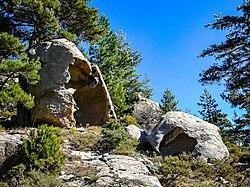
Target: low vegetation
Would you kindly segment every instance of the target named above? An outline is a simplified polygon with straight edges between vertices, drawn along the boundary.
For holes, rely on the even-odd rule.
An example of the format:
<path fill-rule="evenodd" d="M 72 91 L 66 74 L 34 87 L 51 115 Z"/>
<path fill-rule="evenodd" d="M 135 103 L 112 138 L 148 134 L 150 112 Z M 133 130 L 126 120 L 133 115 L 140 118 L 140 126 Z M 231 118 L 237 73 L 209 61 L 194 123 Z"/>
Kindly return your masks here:
<path fill-rule="evenodd" d="M 118 154 L 132 156 L 136 157 L 140 152 L 147 156 L 154 164 L 154 168 L 149 168 L 152 173 L 159 178 L 162 185 L 167 187 L 194 186 L 200 187 L 211 186 L 230 186 L 234 187 L 243 186 L 250 186 L 250 170 L 249 166 L 250 154 L 250 147 L 238 146 L 231 144 L 227 145 L 230 153 L 230 157 L 224 160 L 218 161 L 211 161 L 208 163 L 197 161 L 191 154 L 186 153 L 176 156 L 167 156 L 163 158 L 154 154 L 145 154 L 148 152 L 153 152 L 151 148 L 142 150 L 137 140 L 132 139 L 124 129 L 125 126 L 129 124 L 132 118 L 128 117 L 121 120 L 112 120 L 100 127 L 88 127 L 80 130 L 74 129 L 61 129 L 45 125 L 41 125 L 37 130 L 30 131 L 29 140 L 25 140 L 23 146 L 24 159 L 22 163 L 14 167 L 5 173 L 1 178 L 0 186 L 7 187 L 17 186 L 24 187 L 57 187 L 62 186 L 62 182 L 55 174 L 59 172 L 63 164 L 65 157 L 61 151 L 61 146 L 69 145 L 72 150 L 85 151 L 98 151 L 102 153 Z M 96 172 L 94 168 L 83 167 L 77 167 L 72 170 L 75 176 L 82 177 L 87 176 L 92 179 L 96 179 Z M 75 158 L 66 158 L 69 161 Z M 68 171 L 70 168 L 66 168 Z"/>
<path fill-rule="evenodd" d="M 60 187 L 62 186 L 62 182 L 57 176 L 46 173 L 40 172 L 42 171 L 32 170 L 27 170 L 26 166 L 23 164 L 21 164 L 14 167 L 6 173 L 3 177 L 3 179 L 7 182 L 0 182 L 0 186 L 3 187 Z"/>
<path fill-rule="evenodd" d="M 100 141 L 99 142 L 99 150 L 101 150 L 103 152 L 111 152 L 111 153 L 124 155 L 133 156 L 134 152 L 139 144 L 139 141 L 132 139 L 129 135 L 124 129 L 124 125 L 114 120 L 103 125 L 102 137 Z"/>
<path fill-rule="evenodd" d="M 105 16 L 99 16 L 98 8 L 93 7 L 88 0 L 76 1 L 61 0 L 55 1 L 49 0 L 45 1 L 41 0 L 34 1 L 26 0 L 12 1 L 2 0 L 0 4 L 0 104 L 0 131 L 13 128 L 8 124 L 22 127 L 31 125 L 28 110 L 35 106 L 34 97 L 28 91 L 28 84 L 36 84 L 39 80 L 39 70 L 41 66 L 39 60 L 33 60 L 29 58 L 28 51 L 38 43 L 57 38 L 65 38 L 81 46 L 86 46 L 85 53 L 90 62 L 99 65 L 106 83 L 119 120 L 112 120 L 100 127 L 89 127 L 79 131 L 72 129 L 68 130 L 42 125 L 37 129 L 31 130 L 28 139 L 23 141 L 21 162 L 4 173 L 0 178 L 0 187 L 57 187 L 62 186 L 62 181 L 55 176 L 61 171 L 66 157 L 63 153 L 61 143 L 64 147 L 67 142 L 71 149 L 82 151 L 97 151 L 101 153 L 108 153 L 134 156 L 137 151 L 142 153 L 153 152 L 149 145 L 142 145 L 136 140 L 132 139 L 123 127 L 131 124 L 139 126 L 135 119 L 131 116 L 133 106 L 138 100 L 138 93 L 142 93 L 147 98 L 151 98 L 152 90 L 148 85 L 149 80 L 139 81 L 142 77 L 136 74 L 136 68 L 142 62 L 141 54 L 132 48 L 129 42 L 127 42 L 125 33 L 121 32 L 116 33 L 112 30 L 108 20 Z M 163 158 L 149 153 L 156 168 L 152 169 L 161 182 L 163 186 L 195 186 L 199 187 L 212 186 L 250 186 L 250 170 L 249 166 L 250 154 L 249 124 L 250 120 L 249 77 L 249 53 L 249 20 L 250 0 L 244 0 L 238 8 L 238 14 L 234 16 L 215 15 L 215 22 L 205 26 L 210 28 L 227 31 L 226 40 L 218 45 L 214 44 L 200 54 L 200 57 L 212 56 L 220 61 L 201 73 L 200 82 L 205 85 L 224 82 L 224 92 L 221 97 L 233 106 L 242 109 L 244 115 L 235 117 L 232 122 L 227 119 L 227 115 L 217 108 L 218 104 L 206 90 L 199 104 L 203 109 L 199 112 L 205 120 L 218 126 L 221 130 L 224 140 L 241 146 L 229 144 L 230 157 L 224 160 L 207 163 L 197 161 L 192 155 L 185 153 L 181 155 Z M 174 96 L 168 88 L 164 93 L 161 107 L 165 112 L 179 110 Z M 89 175 L 92 181 L 96 180 L 95 171 L 79 167 L 78 175 Z"/>
<path fill-rule="evenodd" d="M 139 125 L 134 117 L 130 115 L 125 115 L 127 116 L 122 117 L 120 121 L 121 121 L 121 123 L 125 126 L 130 125 L 134 125 L 138 127 L 139 128 L 141 128 L 141 126 Z"/>
<path fill-rule="evenodd" d="M 124 130 L 124 127 L 131 123 L 136 124 L 139 126 L 134 118 L 131 115 L 130 117 L 126 117 L 121 120 L 117 121 L 118 120 L 112 120 L 99 127 L 96 126 L 85 128 L 83 132 L 81 132 L 75 129 L 63 130 L 62 136 L 64 140 L 68 141 L 71 149 L 79 151 L 97 151 L 101 153 L 109 153 L 125 155 L 133 156 L 134 152 L 138 149 L 139 141 L 131 138 L 129 134 Z"/>
<path fill-rule="evenodd" d="M 36 169 L 34 170 L 39 170 L 45 173 L 55 173 L 60 171 L 62 167 L 65 157 L 62 153 L 61 148 L 60 141 L 60 137 L 61 133 L 59 129 L 60 128 L 51 127 L 46 125 L 42 125 L 37 129 L 39 130 L 33 130 L 31 131 L 29 136 L 29 140 L 24 140 L 23 144 L 23 148 L 25 160 L 26 165 L 29 170 Z"/>
<path fill-rule="evenodd" d="M 244 161 L 247 165 L 250 159 L 249 152 L 250 152 L 249 147 L 240 147 L 233 145 L 229 145 L 230 157 L 224 160 L 218 161 L 211 161 L 211 163 L 200 162 L 195 159 L 191 154 L 184 153 L 178 156 L 168 156 L 164 158 L 160 157 L 155 157 L 152 159 L 155 164 L 158 165 L 157 170 L 155 174 L 160 180 L 162 185 L 167 187 L 176 186 L 195 186 L 199 187 L 212 186 L 230 186 L 234 187 L 243 186 L 250 186 L 250 168 L 246 166 L 238 164 L 240 161 Z"/>
<path fill-rule="evenodd" d="M 81 132 L 73 128 L 69 130 L 65 129 L 62 130 L 62 140 L 65 141 L 65 140 L 69 142 L 69 146 L 74 150 L 79 151 L 95 151 L 97 148 L 98 141 L 100 140 L 101 136 L 102 128 L 100 127 L 95 126 L 93 127 L 85 128 L 83 132 Z"/>
<path fill-rule="evenodd" d="M 25 187 L 57 187 L 61 186 L 61 181 L 55 176 L 61 169 L 64 162 L 65 156 L 62 152 L 61 147 L 61 133 L 59 128 L 57 128 L 45 125 L 42 125 L 37 128 L 30 131 L 28 140 L 23 140 L 22 153 L 22 160 L 20 164 L 13 167 L 10 170 L 6 171 L 4 175 L 0 177 L 0 186 L 12 187 L 16 186 Z"/>

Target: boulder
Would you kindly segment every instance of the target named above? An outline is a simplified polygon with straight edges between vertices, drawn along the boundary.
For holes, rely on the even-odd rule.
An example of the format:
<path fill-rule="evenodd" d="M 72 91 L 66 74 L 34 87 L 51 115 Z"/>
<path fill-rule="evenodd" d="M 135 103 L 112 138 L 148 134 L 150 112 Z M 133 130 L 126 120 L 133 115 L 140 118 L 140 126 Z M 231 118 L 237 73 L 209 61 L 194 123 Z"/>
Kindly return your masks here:
<path fill-rule="evenodd" d="M 146 139 L 147 135 L 146 132 L 142 129 L 141 129 L 138 127 L 134 125 L 129 125 L 125 127 L 125 129 L 131 137 L 132 138 L 138 140 L 142 143 L 146 143 L 147 141 L 147 137 Z"/>
<path fill-rule="evenodd" d="M 21 161 L 20 152 L 20 148 L 23 142 L 22 139 L 27 137 L 26 135 L 16 134 L 13 135 L 5 133 L 6 132 L 0 132 L 0 176 L 4 174 L 4 172 L 8 171 L 11 167 L 16 165 L 17 164 Z"/>
<path fill-rule="evenodd" d="M 75 44 L 65 39 L 56 39 L 51 41 L 38 44 L 36 47 L 30 50 L 31 57 L 40 59 L 42 66 L 40 72 L 40 80 L 36 86 L 30 86 L 30 91 L 35 97 L 36 106 L 33 108 L 31 117 L 33 122 L 42 123 L 47 123 L 63 127 L 72 127 L 78 124 L 84 125 L 86 124 L 95 125 L 107 120 L 111 116 L 115 117 L 114 111 L 110 97 L 100 71 L 96 65 L 92 65 L 82 53 L 78 49 Z"/>
<path fill-rule="evenodd" d="M 171 155 L 176 155 L 184 151 L 188 152 L 192 152 L 198 159 L 202 161 L 206 161 L 209 159 L 222 159 L 228 157 L 229 153 L 226 147 L 223 143 L 219 132 L 219 128 L 214 125 L 204 121 L 196 117 L 183 112 L 176 112 L 169 112 L 162 116 L 162 120 L 152 131 L 148 138 L 149 141 L 156 151 L 158 151 L 162 156 Z"/>
<path fill-rule="evenodd" d="M 134 105 L 133 107 L 133 111 L 132 115 L 142 127 L 142 128 L 150 131 L 159 121 L 161 116 L 162 116 L 163 112 L 160 107 L 160 104 L 149 99 L 144 97 L 143 95 L 139 94 L 139 102 Z"/>

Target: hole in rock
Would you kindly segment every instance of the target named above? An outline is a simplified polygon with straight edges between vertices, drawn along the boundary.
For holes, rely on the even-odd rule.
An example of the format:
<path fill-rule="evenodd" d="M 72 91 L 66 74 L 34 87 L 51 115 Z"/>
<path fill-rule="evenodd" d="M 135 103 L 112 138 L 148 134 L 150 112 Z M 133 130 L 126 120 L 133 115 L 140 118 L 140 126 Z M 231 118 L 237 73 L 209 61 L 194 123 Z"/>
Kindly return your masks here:
<path fill-rule="evenodd" d="M 182 131 L 183 132 L 179 131 L 180 133 L 181 134 L 176 134 L 176 129 L 175 129 L 171 131 L 171 132 L 164 136 L 163 140 L 161 142 L 159 149 L 162 155 L 165 156 L 173 155 L 177 155 L 185 151 L 186 152 L 192 152 L 197 143 L 197 140 L 194 138 L 190 137 Z M 171 141 L 168 141 L 169 140 Z"/>
<path fill-rule="evenodd" d="M 107 94 L 102 82 L 100 82 L 99 78 L 91 75 L 86 76 L 80 71 L 78 67 L 70 65 L 69 70 L 71 77 L 69 82 L 66 86 L 67 90 L 71 90 L 72 94 L 73 94 L 73 98 L 77 106 L 76 111 L 74 111 L 74 117 L 78 126 L 89 124 L 90 125 L 96 125 L 102 123 L 108 119 L 109 115 L 109 102 Z"/>
<path fill-rule="evenodd" d="M 106 96 L 103 91 L 102 85 L 98 85 L 98 86 L 94 88 L 84 87 L 78 90 L 77 89 L 73 95 L 74 100 L 75 100 L 79 110 L 75 111 L 74 114 L 75 119 L 78 124 L 82 124 L 83 125 L 88 124 L 92 125 L 102 123 L 102 122 L 107 120 L 108 118 L 108 100 Z"/>

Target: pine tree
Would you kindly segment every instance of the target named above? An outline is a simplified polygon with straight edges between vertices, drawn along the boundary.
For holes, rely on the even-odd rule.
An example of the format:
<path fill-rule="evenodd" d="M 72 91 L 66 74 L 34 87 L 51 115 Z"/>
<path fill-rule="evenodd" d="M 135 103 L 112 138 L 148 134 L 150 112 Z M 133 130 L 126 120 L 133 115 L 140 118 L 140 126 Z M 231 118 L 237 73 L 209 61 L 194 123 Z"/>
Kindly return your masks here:
<path fill-rule="evenodd" d="M 115 107 L 116 113 L 120 116 L 125 113 L 129 112 L 130 106 L 138 100 L 138 92 L 144 92 L 146 96 L 151 96 L 151 90 L 146 86 L 147 80 L 143 83 L 138 80 L 140 76 L 135 73 L 135 69 L 137 65 L 141 62 L 141 55 L 136 51 L 134 52 L 127 41 L 125 35 L 121 30 L 118 34 L 113 31 L 111 31 L 106 35 L 98 42 L 94 45 L 91 46 L 89 51 L 90 61 L 98 65 L 102 71 L 103 76 L 106 83 Z"/>
<path fill-rule="evenodd" d="M 228 135 L 227 133 L 230 129 L 232 127 L 232 123 L 226 118 L 228 114 L 222 113 L 221 109 L 218 109 L 218 104 L 217 104 L 215 99 L 212 96 L 210 92 L 206 89 L 204 89 L 204 93 L 200 96 L 200 102 L 198 103 L 197 104 L 202 107 L 202 111 L 198 111 L 203 118 L 203 120 L 204 120 L 217 126 L 220 128 L 222 137 L 225 139 L 228 139 Z"/>
<path fill-rule="evenodd" d="M 163 98 L 161 100 L 161 104 L 162 102 L 161 107 L 162 109 L 165 113 L 171 111 L 178 111 L 177 104 L 178 106 L 178 101 L 175 101 L 175 95 L 173 95 L 169 89 L 166 89 L 163 95 Z"/>
<path fill-rule="evenodd" d="M 153 94 L 153 90 L 150 86 L 150 79 L 146 76 L 148 75 L 145 75 L 141 83 L 141 93 L 142 93 L 144 97 L 149 99 L 151 98 Z"/>
<path fill-rule="evenodd" d="M 229 131 L 230 137 L 231 142 L 232 142 L 238 145 L 249 146 L 250 144 L 250 138 L 249 133 L 237 133 L 241 131 L 242 131 L 242 127 L 249 126 L 249 124 L 245 124 L 245 120 L 243 119 L 242 121 L 242 117 L 241 117 L 234 111 L 233 121 L 234 123 L 232 127 Z"/>
<path fill-rule="evenodd" d="M 55 38 L 65 37 L 72 40 L 73 39 L 80 41 L 95 41 L 105 32 L 107 28 L 102 28 L 101 22 L 106 19 L 103 15 L 100 19 L 98 15 L 98 10 L 92 7 L 88 7 L 88 3 L 90 0 L 35 0 L 37 1 L 29 0 L 20 0 L 16 1 L 6 0 L 0 1 L 0 24 L 1 26 L 0 31 L 9 33 L 17 37 L 23 42 L 29 42 L 30 47 L 38 42 Z"/>
<path fill-rule="evenodd" d="M 38 61 L 31 60 L 26 56 L 24 52 L 25 50 L 25 46 L 21 44 L 19 40 L 8 34 L 2 32 L 0 35 L 0 119 L 4 119 L 9 118 L 14 115 L 16 115 L 16 109 L 17 103 L 22 103 L 25 107 L 30 108 L 34 106 L 33 97 L 29 94 L 24 91 L 20 86 L 18 82 L 18 77 L 21 75 L 25 77 L 29 82 L 31 84 L 35 84 L 39 78 L 38 72 L 40 65 Z"/>
<path fill-rule="evenodd" d="M 207 89 L 204 89 L 204 93 L 200 96 L 200 103 L 197 104 L 202 107 L 202 110 L 200 111 L 198 111 L 203 118 L 203 120 L 207 121 L 211 123 L 215 123 L 218 117 L 218 114 L 221 113 L 221 110 L 217 109 L 218 105 L 215 100 Z"/>
<path fill-rule="evenodd" d="M 204 84 L 223 83 L 225 87 L 225 91 L 222 95 L 225 100 L 231 103 L 233 107 L 238 107 L 246 112 L 240 119 L 236 121 L 238 125 L 236 129 L 235 133 L 239 133 L 243 139 L 243 143 L 249 135 L 250 131 L 250 61 L 250 0 L 244 0 L 243 4 L 236 9 L 241 13 L 236 16 L 229 16 L 215 15 L 215 23 L 209 24 L 205 26 L 212 29 L 223 30 L 228 31 L 225 42 L 221 42 L 220 44 L 216 44 L 210 45 L 210 47 L 201 53 L 200 57 L 213 56 L 216 60 L 220 60 L 222 63 L 216 63 L 202 73 L 200 81 Z"/>

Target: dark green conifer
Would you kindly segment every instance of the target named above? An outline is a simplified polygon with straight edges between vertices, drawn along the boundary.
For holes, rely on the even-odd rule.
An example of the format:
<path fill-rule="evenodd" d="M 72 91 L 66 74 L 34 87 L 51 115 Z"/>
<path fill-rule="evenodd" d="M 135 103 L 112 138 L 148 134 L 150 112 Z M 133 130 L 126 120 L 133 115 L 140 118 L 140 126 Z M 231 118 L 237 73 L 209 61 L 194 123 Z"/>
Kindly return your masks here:
<path fill-rule="evenodd" d="M 23 144 L 24 158 L 26 167 L 27 166 L 28 170 L 32 170 L 33 169 L 46 173 L 52 173 L 59 172 L 62 168 L 62 166 L 64 162 L 65 157 L 62 152 L 61 150 L 60 139 L 61 133 L 59 129 L 57 128 L 45 125 L 40 125 L 37 130 L 35 129 L 31 131 L 29 136 L 29 140 L 24 140 Z"/>
<path fill-rule="evenodd" d="M 201 53 L 200 57 L 211 56 L 220 61 L 219 63 L 215 63 L 208 69 L 204 71 L 201 75 L 200 83 L 207 84 L 221 83 L 225 85 L 225 90 L 222 95 L 225 100 L 231 103 L 233 107 L 238 107 L 244 111 L 245 113 L 240 119 L 236 121 L 238 125 L 236 129 L 238 134 L 240 134 L 243 139 L 243 142 L 249 140 L 250 126 L 250 57 L 250 0 L 245 0 L 237 9 L 240 14 L 233 16 L 226 15 L 226 16 L 219 15 L 215 15 L 215 23 L 209 24 L 205 26 L 213 29 L 222 30 L 227 32 L 225 41 L 218 44 L 212 44 L 209 48 L 205 50 Z M 244 143 L 250 144 L 249 141 Z"/>
<path fill-rule="evenodd" d="M 167 89 L 164 91 L 163 98 L 161 100 L 161 107 L 162 109 L 165 113 L 171 111 L 178 111 L 177 104 L 178 106 L 178 101 L 175 100 L 175 95 L 173 95 L 169 89 Z"/>
<path fill-rule="evenodd" d="M 72 40 L 72 39 L 80 41 L 95 41 L 105 32 L 107 28 L 103 28 L 101 22 L 105 19 L 103 15 L 100 19 L 98 15 L 98 9 L 88 6 L 89 0 L 45 0 L 47 1 L 39 0 L 34 1 L 32 0 L 20 0 L 16 1 L 4 0 L 0 2 L 0 26 L 1 24 L 0 32 L 6 32 L 20 39 L 21 43 L 25 41 L 29 42 L 29 46 L 34 45 L 38 42 L 55 38 L 65 37 Z"/>
<path fill-rule="evenodd" d="M 89 54 L 91 62 L 97 64 L 101 70 L 109 91 L 112 99 L 115 106 L 115 109 L 119 116 L 128 111 L 129 107 L 138 100 L 138 93 L 143 92 L 147 97 L 151 96 L 151 91 L 147 85 L 148 79 L 143 83 L 138 80 L 140 76 L 136 74 L 136 67 L 141 61 L 141 55 L 137 51 L 133 51 L 126 39 L 125 35 L 121 30 L 118 34 L 113 31 L 110 31 L 109 34 L 105 35 L 102 39 L 94 45 L 90 47 Z"/>
<path fill-rule="evenodd" d="M 39 78 L 38 72 L 40 65 L 38 61 L 31 60 L 24 54 L 25 46 L 21 44 L 19 40 L 8 34 L 0 31 L 0 119 L 5 119 L 10 117 L 16 114 L 16 109 L 17 103 L 22 103 L 26 107 L 31 109 L 34 105 L 33 96 L 25 92 L 20 86 L 17 78 L 21 75 L 31 84 L 35 84 Z"/>
<path fill-rule="evenodd" d="M 232 124 L 227 118 L 227 114 L 223 113 L 222 113 L 221 109 L 218 109 L 218 104 L 217 104 L 215 99 L 212 96 L 210 92 L 206 89 L 204 89 L 204 93 L 200 96 L 200 102 L 197 104 L 202 107 L 202 110 L 198 111 L 203 118 L 203 120 L 204 120 L 217 126 L 220 128 L 222 137 L 225 139 L 223 140 L 229 140 L 229 138 L 230 138 L 228 133 L 232 126 Z"/>

